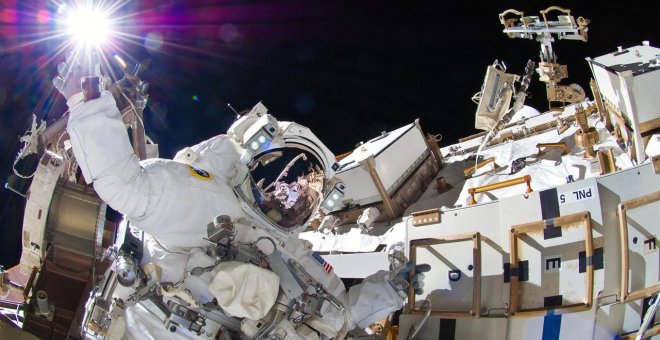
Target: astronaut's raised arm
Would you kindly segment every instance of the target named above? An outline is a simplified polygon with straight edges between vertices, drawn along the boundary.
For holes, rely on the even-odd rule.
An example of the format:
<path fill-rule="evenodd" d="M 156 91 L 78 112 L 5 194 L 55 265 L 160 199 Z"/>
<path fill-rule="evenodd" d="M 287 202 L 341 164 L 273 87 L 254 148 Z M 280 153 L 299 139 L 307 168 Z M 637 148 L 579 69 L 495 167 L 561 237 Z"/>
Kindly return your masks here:
<path fill-rule="evenodd" d="M 116 191 L 136 194 L 140 192 L 139 187 L 149 185 L 145 183 L 135 183 L 142 169 L 127 136 L 127 131 L 113 97 L 109 92 L 103 92 L 100 98 L 85 102 L 81 102 L 71 107 L 67 127 L 75 157 L 85 180 L 89 184 L 94 184 L 97 192 L 110 206 L 122 212 L 131 218 L 144 216 L 148 200 L 140 199 L 133 205 L 122 204 L 127 199 L 120 195 L 112 194 L 108 185 L 102 184 L 111 179 L 120 188 Z"/>
<path fill-rule="evenodd" d="M 75 157 L 87 182 L 92 183 L 99 196 L 114 209 L 122 213 L 137 226 L 167 244 L 185 247 L 207 245 L 204 240 L 206 224 L 216 216 L 222 214 L 234 217 L 241 215 L 241 211 L 231 190 L 226 181 L 236 173 L 235 166 L 238 156 L 231 141 L 222 134 L 204 142 L 208 158 L 219 160 L 207 164 L 214 169 L 202 169 L 175 161 L 162 159 L 151 159 L 140 162 L 133 152 L 126 129 L 113 97 L 109 92 L 103 92 L 98 99 L 78 103 L 71 108 L 67 129 L 69 133 Z"/>

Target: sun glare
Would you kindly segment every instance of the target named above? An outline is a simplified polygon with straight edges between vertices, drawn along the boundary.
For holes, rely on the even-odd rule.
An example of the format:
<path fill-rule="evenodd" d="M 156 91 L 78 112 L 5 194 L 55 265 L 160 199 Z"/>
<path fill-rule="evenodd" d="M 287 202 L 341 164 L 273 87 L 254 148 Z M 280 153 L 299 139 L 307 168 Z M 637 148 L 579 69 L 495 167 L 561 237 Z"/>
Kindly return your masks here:
<path fill-rule="evenodd" d="M 99 47 L 109 41 L 111 30 L 111 23 L 107 14 L 99 10 L 92 8 L 80 8 L 70 12 L 66 20 L 67 32 L 78 45 Z"/>

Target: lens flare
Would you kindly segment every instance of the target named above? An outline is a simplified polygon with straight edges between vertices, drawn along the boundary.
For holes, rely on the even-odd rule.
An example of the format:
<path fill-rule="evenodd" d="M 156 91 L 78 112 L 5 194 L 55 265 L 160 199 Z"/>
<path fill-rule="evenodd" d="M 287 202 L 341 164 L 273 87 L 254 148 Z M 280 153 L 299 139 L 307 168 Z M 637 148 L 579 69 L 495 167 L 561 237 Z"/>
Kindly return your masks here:
<path fill-rule="evenodd" d="M 121 56 L 114 54 L 113 56 L 115 60 L 116 60 L 118 64 L 121 68 L 123 70 L 127 70 L 128 67 L 127 64 Z"/>
<path fill-rule="evenodd" d="M 109 41 L 111 30 L 111 23 L 106 13 L 96 9 L 88 7 L 84 7 L 70 11 L 66 20 L 67 32 L 77 44 L 85 46 L 94 46 L 98 47 Z"/>

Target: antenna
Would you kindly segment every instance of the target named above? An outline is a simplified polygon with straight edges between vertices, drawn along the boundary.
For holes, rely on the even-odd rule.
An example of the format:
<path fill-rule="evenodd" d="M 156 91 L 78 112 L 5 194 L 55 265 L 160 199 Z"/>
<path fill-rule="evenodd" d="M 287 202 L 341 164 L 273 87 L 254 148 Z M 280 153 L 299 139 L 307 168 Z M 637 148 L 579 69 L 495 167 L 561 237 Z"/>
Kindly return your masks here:
<path fill-rule="evenodd" d="M 227 106 L 238 116 L 236 117 L 240 116 L 238 112 L 235 110 L 231 104 L 232 103 L 227 103 Z"/>

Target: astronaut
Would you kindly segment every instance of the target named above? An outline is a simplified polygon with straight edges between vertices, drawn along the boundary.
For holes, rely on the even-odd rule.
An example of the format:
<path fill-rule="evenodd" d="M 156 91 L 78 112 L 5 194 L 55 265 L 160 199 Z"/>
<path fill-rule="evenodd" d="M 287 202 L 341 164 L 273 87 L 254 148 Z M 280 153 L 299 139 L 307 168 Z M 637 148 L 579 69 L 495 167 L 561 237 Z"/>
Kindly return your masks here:
<path fill-rule="evenodd" d="M 298 233 L 333 189 L 334 156 L 307 128 L 291 122 L 279 122 L 260 104 L 238 119 L 225 134 L 218 135 L 179 152 L 174 160 L 158 159 L 138 160 L 129 141 L 123 120 L 111 93 L 102 90 L 96 97 L 81 89 L 81 75 L 89 70 L 99 75 L 98 67 L 81 67 L 70 59 L 58 67 L 60 75 L 54 81 L 55 86 L 66 98 L 70 110 L 67 129 L 76 160 L 87 183 L 91 183 L 100 197 L 129 221 L 147 234 L 144 240 L 144 255 L 139 261 L 145 277 L 142 281 L 160 285 L 159 294 L 176 302 L 164 304 L 170 308 L 181 305 L 192 310 L 215 305 L 230 317 L 242 318 L 240 332 L 247 337 L 276 336 L 283 339 L 343 338 L 353 327 L 365 328 L 403 306 L 402 286 L 395 283 L 401 277 L 387 271 L 378 271 L 347 292 L 341 280 L 322 259 L 311 252 L 311 244 L 298 238 Z M 200 328 L 164 326 L 157 310 L 138 297 L 135 304 L 126 307 L 122 316 L 116 317 L 107 337 L 148 338 L 186 338 L 205 334 Z M 267 187 L 253 178 L 252 170 L 266 165 L 288 149 L 299 151 L 304 159 L 313 158 L 311 172 L 291 183 L 276 181 Z M 413 277 L 415 288 L 421 288 L 423 275 Z M 209 331 L 211 322 L 206 320 L 206 336 L 220 334 Z"/>

